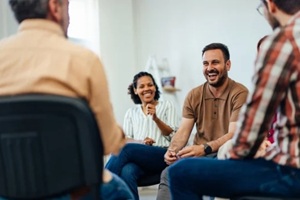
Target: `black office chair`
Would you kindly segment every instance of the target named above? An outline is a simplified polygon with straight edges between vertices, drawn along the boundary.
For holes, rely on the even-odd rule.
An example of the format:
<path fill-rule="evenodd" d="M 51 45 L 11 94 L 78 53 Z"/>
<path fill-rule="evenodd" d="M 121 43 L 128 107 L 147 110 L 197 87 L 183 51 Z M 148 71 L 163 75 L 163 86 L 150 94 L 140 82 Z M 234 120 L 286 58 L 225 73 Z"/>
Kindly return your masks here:
<path fill-rule="evenodd" d="M 0 97 L 0 196 L 9 199 L 47 199 L 56 197 L 60 195 L 67 194 L 76 189 L 86 186 L 90 188 L 93 194 L 94 199 L 101 199 L 99 188 L 102 182 L 103 164 L 103 148 L 97 124 L 93 114 L 85 101 L 80 99 L 53 95 L 25 95 L 4 97 Z"/>

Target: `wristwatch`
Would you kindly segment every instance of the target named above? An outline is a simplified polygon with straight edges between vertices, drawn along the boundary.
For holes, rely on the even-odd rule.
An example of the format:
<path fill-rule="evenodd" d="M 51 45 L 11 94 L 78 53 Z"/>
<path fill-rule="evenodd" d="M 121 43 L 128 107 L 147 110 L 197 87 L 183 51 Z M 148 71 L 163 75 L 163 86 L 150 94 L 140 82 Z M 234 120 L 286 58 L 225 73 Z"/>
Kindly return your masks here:
<path fill-rule="evenodd" d="M 204 144 L 202 145 L 204 145 L 204 149 L 205 155 L 211 154 L 212 153 L 212 149 L 211 146 L 210 146 L 206 143 Z"/>

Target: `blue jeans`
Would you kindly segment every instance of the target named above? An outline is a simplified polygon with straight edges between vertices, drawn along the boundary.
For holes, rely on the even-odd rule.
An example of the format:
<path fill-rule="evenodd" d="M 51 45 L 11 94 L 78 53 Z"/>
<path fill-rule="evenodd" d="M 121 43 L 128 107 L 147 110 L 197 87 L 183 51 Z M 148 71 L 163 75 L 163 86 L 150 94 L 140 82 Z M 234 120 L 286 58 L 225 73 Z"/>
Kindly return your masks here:
<path fill-rule="evenodd" d="M 112 174 L 113 178 L 110 182 L 106 183 L 103 183 L 101 186 L 101 195 L 103 200 L 133 200 L 134 198 L 126 184 L 125 185 L 124 181 L 114 174 Z M 46 200 L 71 200 L 71 196 L 69 195 L 65 195 L 60 197 L 48 199 Z M 80 200 L 92 200 L 92 196 L 89 194 L 86 195 L 80 198 Z M 6 200 L 5 198 L 1 198 L 0 196 L 0 200 Z"/>
<path fill-rule="evenodd" d="M 139 199 L 138 190 L 138 186 L 137 182 L 140 177 L 159 173 L 160 174 L 167 165 L 164 161 L 164 155 L 167 150 L 166 148 L 151 146 L 140 144 L 132 143 L 128 143 L 122 149 L 118 156 L 111 156 L 105 167 L 106 168 L 117 175 L 119 175 L 126 183 L 133 194 L 135 198 L 133 199 L 137 200 Z"/>
<path fill-rule="evenodd" d="M 102 199 L 105 200 L 134 200 L 134 198 L 128 187 L 125 182 L 116 175 L 112 173 L 113 177 L 113 178 L 110 182 L 102 184 L 101 191 Z M 82 200 L 92 200 L 92 196 L 89 194 L 79 199 Z"/>
<path fill-rule="evenodd" d="M 262 158 L 258 159 L 240 160 L 219 160 L 207 158 L 187 158 L 175 163 L 169 167 L 169 174 L 171 194 L 173 200 L 183 200 L 188 199 L 193 200 L 202 199 L 202 195 L 227 198 L 239 196 L 252 196 L 279 197 L 300 198 L 300 170 L 295 168 L 279 165 L 271 161 L 268 161 Z"/>

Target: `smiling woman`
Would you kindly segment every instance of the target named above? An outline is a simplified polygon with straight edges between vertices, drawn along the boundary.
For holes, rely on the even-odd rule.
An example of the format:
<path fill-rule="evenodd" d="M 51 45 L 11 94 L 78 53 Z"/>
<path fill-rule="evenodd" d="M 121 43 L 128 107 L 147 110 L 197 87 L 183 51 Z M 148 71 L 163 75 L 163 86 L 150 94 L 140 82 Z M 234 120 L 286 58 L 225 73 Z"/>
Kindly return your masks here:
<path fill-rule="evenodd" d="M 158 183 L 161 171 L 168 165 L 164 161 L 163 156 L 166 152 L 173 134 L 178 128 L 178 124 L 179 122 L 176 109 L 172 102 L 165 100 L 160 100 L 160 92 L 157 84 L 151 74 L 147 72 L 140 72 L 135 75 L 132 82 L 128 88 L 128 93 L 133 101 L 136 105 L 133 107 L 128 109 L 125 115 L 123 127 L 125 134 L 128 140 L 128 144 L 122 149 L 118 156 L 112 155 L 106 166 L 106 168 L 118 175 L 127 183 L 136 200 L 138 200 L 139 196 L 137 188 L 142 180 L 148 179 L 145 177 L 154 177 L 152 182 Z"/>

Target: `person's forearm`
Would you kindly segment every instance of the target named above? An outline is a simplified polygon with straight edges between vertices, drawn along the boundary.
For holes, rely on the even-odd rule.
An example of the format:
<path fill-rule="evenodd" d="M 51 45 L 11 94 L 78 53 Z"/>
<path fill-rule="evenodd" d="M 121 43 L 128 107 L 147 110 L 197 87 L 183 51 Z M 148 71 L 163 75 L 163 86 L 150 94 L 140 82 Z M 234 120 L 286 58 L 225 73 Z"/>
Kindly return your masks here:
<path fill-rule="evenodd" d="M 233 133 L 228 133 L 224 135 L 216 140 L 211 141 L 207 143 L 210 147 L 211 145 L 212 151 L 213 152 L 219 151 L 218 150 L 220 147 L 221 146 L 227 141 L 233 137 Z"/>
<path fill-rule="evenodd" d="M 158 118 L 154 119 L 154 121 L 160 130 L 162 134 L 162 135 L 167 136 L 169 136 L 173 131 L 173 129 L 169 126 L 166 124 L 161 120 L 157 117 Z"/>
<path fill-rule="evenodd" d="M 221 146 L 227 141 L 233 137 L 234 133 L 236 130 L 237 123 L 235 122 L 230 122 L 229 125 L 228 129 L 228 133 L 223 135 L 223 136 L 219 138 L 216 140 L 208 142 L 207 144 L 211 146 L 213 152 L 215 152 L 219 150 L 220 146 Z"/>
<path fill-rule="evenodd" d="M 180 132 L 176 133 L 173 137 L 170 145 L 168 149 L 172 151 L 175 151 L 176 153 L 180 150 L 185 146 L 186 146 L 187 143 L 189 138 L 189 135 L 184 135 L 184 133 L 178 133 Z"/>

